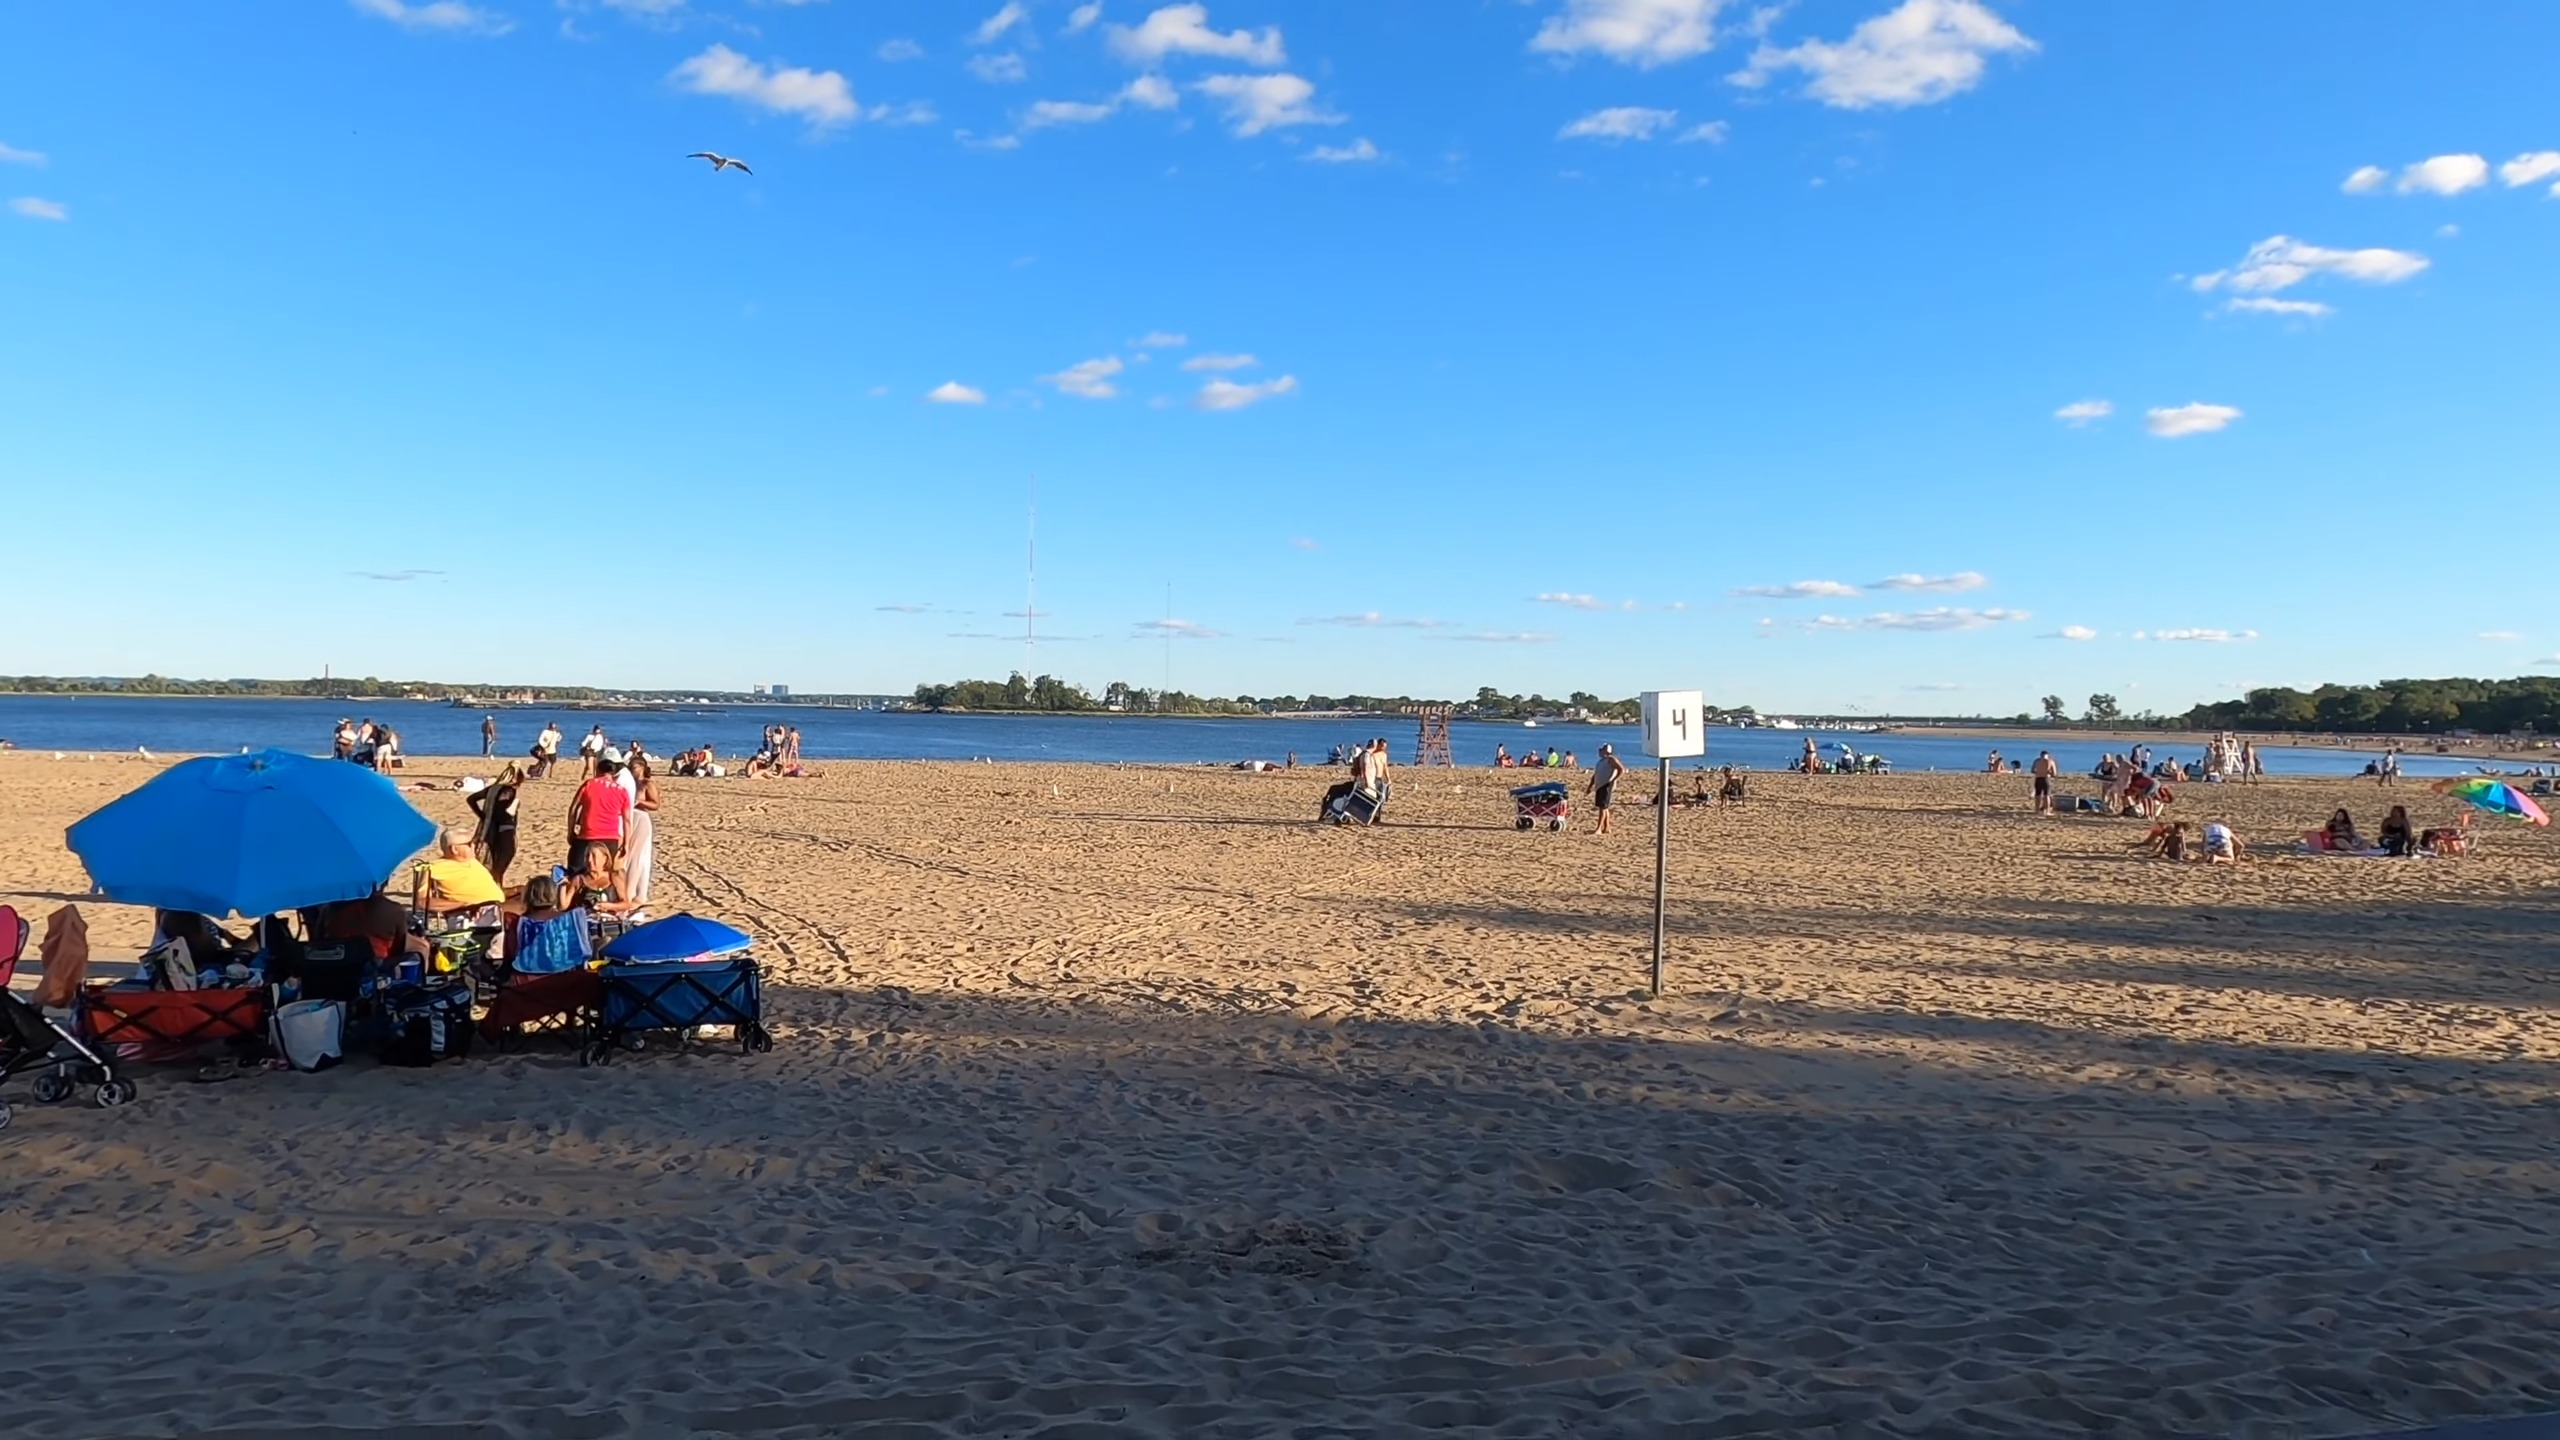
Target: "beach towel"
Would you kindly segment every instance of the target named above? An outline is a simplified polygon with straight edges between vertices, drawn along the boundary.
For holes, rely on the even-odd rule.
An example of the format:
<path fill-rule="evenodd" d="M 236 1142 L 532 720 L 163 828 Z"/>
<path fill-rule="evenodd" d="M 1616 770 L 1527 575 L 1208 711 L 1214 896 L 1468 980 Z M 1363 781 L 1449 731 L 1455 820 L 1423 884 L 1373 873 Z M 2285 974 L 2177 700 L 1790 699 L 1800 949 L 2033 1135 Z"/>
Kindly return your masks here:
<path fill-rule="evenodd" d="M 520 920 L 510 969 L 515 975 L 526 976 L 557 974 L 584 966 L 592 957 L 585 916 L 573 913 L 548 921 Z"/>
<path fill-rule="evenodd" d="M 35 996 L 38 1007 L 49 1009 L 70 1009 L 81 988 L 90 956 L 85 919 L 76 905 L 64 905 L 48 918 L 46 932 L 39 948 L 44 964 L 44 973 Z"/>

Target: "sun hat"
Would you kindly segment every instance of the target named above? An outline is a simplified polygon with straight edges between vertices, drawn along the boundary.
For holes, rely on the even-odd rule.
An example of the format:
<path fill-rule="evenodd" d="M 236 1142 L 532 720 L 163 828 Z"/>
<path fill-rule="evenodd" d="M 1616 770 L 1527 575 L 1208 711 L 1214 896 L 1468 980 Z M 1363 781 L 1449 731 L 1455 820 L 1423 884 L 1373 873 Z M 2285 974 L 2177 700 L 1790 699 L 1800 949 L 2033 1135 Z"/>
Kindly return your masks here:
<path fill-rule="evenodd" d="M 623 751 L 616 747 L 608 746 L 601 751 L 599 758 L 610 764 L 620 765 L 626 761 Z"/>

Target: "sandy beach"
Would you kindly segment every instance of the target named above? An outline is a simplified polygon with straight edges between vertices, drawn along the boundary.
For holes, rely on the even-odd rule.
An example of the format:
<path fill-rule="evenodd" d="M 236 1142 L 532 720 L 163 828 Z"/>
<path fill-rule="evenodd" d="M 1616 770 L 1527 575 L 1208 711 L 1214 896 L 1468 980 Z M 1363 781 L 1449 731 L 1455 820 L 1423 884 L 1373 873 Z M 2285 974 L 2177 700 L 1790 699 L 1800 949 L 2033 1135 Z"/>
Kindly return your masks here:
<path fill-rule="evenodd" d="M 2185 819 L 2230 821 L 2260 852 L 2238 870 L 2136 860 L 2139 821 L 2031 816 L 2023 778 L 1760 776 L 1738 810 L 1673 813 L 1670 993 L 1645 1000 L 1652 816 L 1623 802 L 1618 835 L 1515 833 L 1497 771 L 1401 771 L 1391 825 L 1352 831 L 1309 825 L 1324 774 L 845 762 L 806 782 L 663 780 L 658 898 L 750 928 L 768 965 L 773 1054 L 647 1052 L 592 1070 L 555 1046 L 419 1071 L 359 1066 L 201 1085 L 159 1070 L 126 1110 L 18 1105 L 0 1146 L 0 1279 L 16 1323 L 0 1361 L 13 1426 L 47 1437 L 1115 1436 L 2344 1436 L 2559 1408 L 2560 836 L 2498 821 L 2469 859 L 2389 861 L 2276 853 L 2342 803 L 2370 830 L 2391 798 L 2434 825 L 2456 812 L 2421 786 L 2325 780 L 2182 788 Z M 141 759 L 0 757 L 0 900 L 40 916 L 88 887 L 62 828 L 152 773 Z M 104 951 L 138 948 L 144 912 L 85 906 Z M 444 785 L 479 763 L 420 758 L 402 778 Z M 535 787 L 529 817 L 566 810 L 566 778 Z M 414 797 L 439 820 L 465 813 L 447 788 Z M 547 855 L 556 823 L 528 817 L 526 852 Z"/>

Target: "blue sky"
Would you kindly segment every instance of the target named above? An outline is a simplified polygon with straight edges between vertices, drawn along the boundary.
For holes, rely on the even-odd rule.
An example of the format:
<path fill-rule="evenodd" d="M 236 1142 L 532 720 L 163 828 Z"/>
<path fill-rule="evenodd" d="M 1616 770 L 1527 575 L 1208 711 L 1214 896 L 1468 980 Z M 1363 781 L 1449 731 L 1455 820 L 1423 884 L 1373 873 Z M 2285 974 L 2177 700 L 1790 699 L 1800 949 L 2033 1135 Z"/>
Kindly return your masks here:
<path fill-rule="evenodd" d="M 1924 0 L 1515 0 L 1379 6 L 852 0 L 319 0 L 291 6 L 13 6 L 0 56 L 0 484 L 16 529 L 0 671 L 388 675 L 882 691 L 1023 665 L 1026 509 L 1039 492 L 1038 670 L 1219 693 L 1703 688 L 1763 707 L 2012 713 L 2048 691 L 2173 710 L 2253 684 L 2560 668 L 2559 578 L 2531 547 L 2548 530 L 2560 385 L 2560 114 L 2547 101 L 2560 7 Z M 751 176 L 682 158 L 700 149 L 744 158 Z"/>

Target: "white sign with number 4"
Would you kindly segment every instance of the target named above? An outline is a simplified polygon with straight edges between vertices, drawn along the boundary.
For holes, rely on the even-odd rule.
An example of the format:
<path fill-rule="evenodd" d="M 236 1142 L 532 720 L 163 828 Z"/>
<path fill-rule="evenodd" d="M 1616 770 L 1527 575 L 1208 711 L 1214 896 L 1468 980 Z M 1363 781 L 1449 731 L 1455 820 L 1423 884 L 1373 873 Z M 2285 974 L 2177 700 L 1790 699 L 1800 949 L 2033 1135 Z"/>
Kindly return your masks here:
<path fill-rule="evenodd" d="M 1644 754 L 1657 759 L 1694 758 L 1706 754 L 1706 732 L 1702 691 L 1673 691 L 1669 692 L 1645 692 L 1641 697 Z"/>

